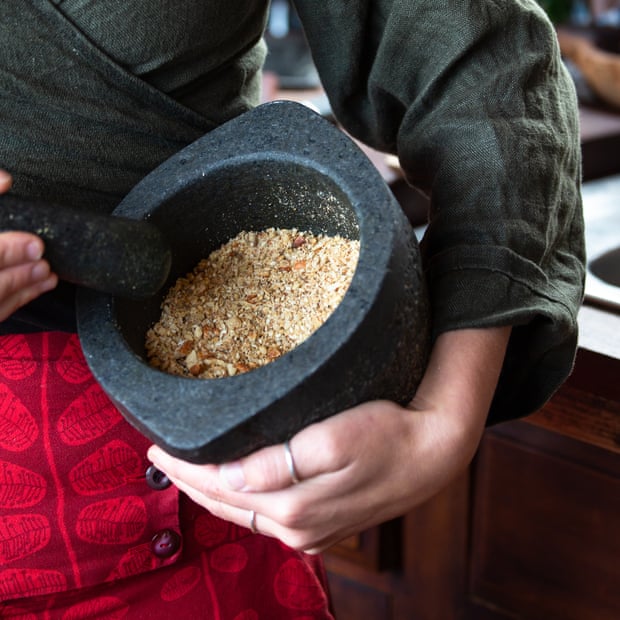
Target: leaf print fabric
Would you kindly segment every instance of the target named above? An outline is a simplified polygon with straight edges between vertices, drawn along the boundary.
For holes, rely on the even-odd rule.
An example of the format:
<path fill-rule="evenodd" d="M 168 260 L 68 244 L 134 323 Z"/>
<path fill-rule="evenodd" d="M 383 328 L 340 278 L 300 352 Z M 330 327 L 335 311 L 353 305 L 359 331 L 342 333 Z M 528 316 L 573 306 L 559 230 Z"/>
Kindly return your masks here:
<path fill-rule="evenodd" d="M 43 333 L 0 337 L 0 584 L 0 602 L 21 597 L 34 597 L 75 588 L 95 586 L 113 577 L 122 578 L 153 570 L 174 562 L 175 558 L 161 560 L 150 553 L 150 540 L 154 533 L 165 528 L 178 529 L 178 493 L 172 488 L 155 495 L 145 484 L 144 473 L 149 464 L 145 455 L 149 442 L 123 422 L 122 417 L 95 382 L 83 357 L 75 334 Z"/>
<path fill-rule="evenodd" d="M 122 498 L 116 498 L 89 504 L 79 513 L 76 523 L 76 531 L 79 538 L 87 542 L 102 544 L 129 544 L 139 540 L 143 533 L 146 523 L 146 508 L 140 497 L 131 496 Z"/>
<path fill-rule="evenodd" d="M 0 447 L 10 452 L 22 452 L 31 447 L 37 438 L 39 431 L 37 423 L 30 412 L 8 386 L 0 384 Z"/>
<path fill-rule="evenodd" d="M 9 515 L 0 516 L 0 564 L 8 563 L 22 558 L 34 553 L 47 545 L 51 536 L 50 524 L 45 516 L 34 513 L 25 514 Z"/>
<path fill-rule="evenodd" d="M 211 567 L 218 571 L 226 573 L 237 573 L 241 571 L 247 566 L 248 560 L 248 555 L 244 546 L 234 543 L 230 543 L 219 547 L 212 552 L 210 559 Z"/>
<path fill-rule="evenodd" d="M 63 620 L 82 620 L 86 618 L 105 618 L 105 620 L 120 620 L 128 616 L 129 610 L 129 605 L 122 600 L 115 597 L 107 596 L 76 604 L 63 614 Z"/>
<path fill-rule="evenodd" d="M 184 618 L 216 620 L 328 620 L 330 616 L 323 568 L 319 558 L 298 553 L 276 541 L 216 518 L 170 487 L 161 491 L 152 490 L 145 481 L 148 441 L 127 424 L 90 375 L 75 334 L 45 333 L 0 337 L 0 617 L 24 620 L 132 619 L 137 614 L 154 619 Z M 151 538 L 166 528 L 179 532 L 182 542 L 180 551 L 164 561 L 152 553 Z"/>
<path fill-rule="evenodd" d="M 47 595 L 66 588 L 67 582 L 65 575 L 57 570 L 50 570 L 34 568 L 26 568 L 24 569 L 7 569 L 2 571 L 0 579 L 0 599 L 7 599 L 13 597 L 15 592 L 22 592 L 28 595 Z M 3 609 L 3 615 L 6 617 L 7 612 Z"/>
<path fill-rule="evenodd" d="M 0 358 L 3 362 L 0 365 L 0 376 L 10 380 L 17 380 L 28 377 L 36 372 L 37 366 L 36 362 L 32 359 L 30 350 L 25 336 L 18 335 L 7 339 L 3 339 L 0 343 Z"/>
<path fill-rule="evenodd" d="M 278 601 L 284 606 L 291 609 L 303 610 L 310 609 L 320 609 L 323 603 L 323 593 L 316 581 L 310 578 L 303 563 L 299 559 L 291 558 L 281 566 L 275 577 L 275 590 Z"/>
<path fill-rule="evenodd" d="M 177 601 L 187 595 L 200 583 L 202 576 L 200 569 L 195 566 L 189 566 L 179 570 L 170 577 L 162 586 L 160 594 L 162 601 L 169 602 Z"/>
<path fill-rule="evenodd" d="M 113 440 L 94 452 L 74 467 L 69 473 L 69 480 L 74 490 L 81 495 L 98 495 L 115 489 L 124 485 L 128 479 L 137 478 L 144 473 L 142 469 L 143 462 L 136 450 L 126 443 L 118 440 Z"/>
<path fill-rule="evenodd" d="M 94 441 L 105 435 L 117 424 L 121 422 L 121 415 L 112 405 L 97 385 L 93 382 L 64 410 L 57 424 L 58 433 L 62 441 L 68 445 L 80 445 Z"/>
<path fill-rule="evenodd" d="M 36 472 L 31 470 L 14 464 L 7 461 L 0 461 L 0 509 L 4 508 L 21 509 L 30 507 L 39 503 L 45 495 L 47 490 L 47 484 L 45 478 Z"/>

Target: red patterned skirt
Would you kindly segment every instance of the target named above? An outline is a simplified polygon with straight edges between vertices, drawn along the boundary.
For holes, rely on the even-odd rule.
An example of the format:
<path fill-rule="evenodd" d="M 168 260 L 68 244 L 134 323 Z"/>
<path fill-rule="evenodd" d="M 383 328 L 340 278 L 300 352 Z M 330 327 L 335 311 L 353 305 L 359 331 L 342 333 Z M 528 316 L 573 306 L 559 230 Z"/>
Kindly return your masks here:
<path fill-rule="evenodd" d="M 44 332 L 43 334 L 0 336 L 0 618 L 55 620 L 145 618 L 153 620 L 175 618 L 230 620 L 331 619 L 325 575 L 320 559 L 297 552 L 274 540 L 213 517 L 171 486 L 147 484 L 149 464 L 145 454 L 150 442 L 127 424 L 97 384 L 88 369 L 75 334 Z"/>

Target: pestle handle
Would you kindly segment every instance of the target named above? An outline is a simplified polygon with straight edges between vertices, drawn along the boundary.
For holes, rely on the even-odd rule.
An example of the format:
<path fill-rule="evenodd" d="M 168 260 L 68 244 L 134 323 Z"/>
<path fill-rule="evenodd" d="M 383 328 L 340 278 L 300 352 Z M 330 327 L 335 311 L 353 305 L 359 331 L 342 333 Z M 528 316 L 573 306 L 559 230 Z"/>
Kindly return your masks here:
<path fill-rule="evenodd" d="M 146 221 L 117 217 L 74 208 L 21 199 L 11 195 L 2 195 L 0 199 L 0 231 L 21 231 L 34 233 L 45 242 L 44 258 L 49 261 L 52 270 L 63 280 L 117 296 L 138 299 L 152 296 L 162 288 L 169 274 L 171 261 L 171 249 L 162 232 L 154 225 Z"/>

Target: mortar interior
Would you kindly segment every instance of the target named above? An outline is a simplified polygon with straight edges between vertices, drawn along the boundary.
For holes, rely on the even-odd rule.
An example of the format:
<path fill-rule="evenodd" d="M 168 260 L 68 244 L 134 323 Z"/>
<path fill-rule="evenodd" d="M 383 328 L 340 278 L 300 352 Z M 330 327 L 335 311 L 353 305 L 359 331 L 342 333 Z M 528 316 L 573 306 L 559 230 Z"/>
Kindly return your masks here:
<path fill-rule="evenodd" d="M 294 161 L 255 158 L 251 161 L 242 161 L 217 168 L 156 206 L 148 218 L 166 234 L 172 249 L 172 264 L 169 278 L 159 294 L 145 301 L 114 298 L 115 319 L 121 334 L 134 353 L 146 361 L 144 342 L 146 331 L 159 319 L 161 303 L 168 289 L 180 277 L 191 271 L 199 261 L 243 230 L 259 231 L 268 228 L 296 228 L 301 231 L 317 234 L 339 235 L 351 239 L 359 239 L 360 229 L 354 207 L 345 192 L 329 177 L 320 171 Z"/>

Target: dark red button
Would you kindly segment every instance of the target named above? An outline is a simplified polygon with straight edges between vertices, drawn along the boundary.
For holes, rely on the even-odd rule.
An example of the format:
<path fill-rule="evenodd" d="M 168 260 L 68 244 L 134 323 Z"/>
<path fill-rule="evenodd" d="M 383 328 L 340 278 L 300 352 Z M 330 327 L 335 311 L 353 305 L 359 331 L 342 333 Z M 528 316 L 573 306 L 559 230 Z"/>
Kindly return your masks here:
<path fill-rule="evenodd" d="M 151 543 L 151 551 L 158 557 L 163 559 L 168 558 L 175 554 L 179 550 L 181 543 L 181 536 L 173 530 L 169 529 L 164 529 L 153 536 Z"/>
<path fill-rule="evenodd" d="M 146 471 L 145 475 L 148 486 L 155 490 L 165 490 L 171 485 L 171 481 L 169 479 L 166 474 L 153 465 L 150 465 Z"/>

